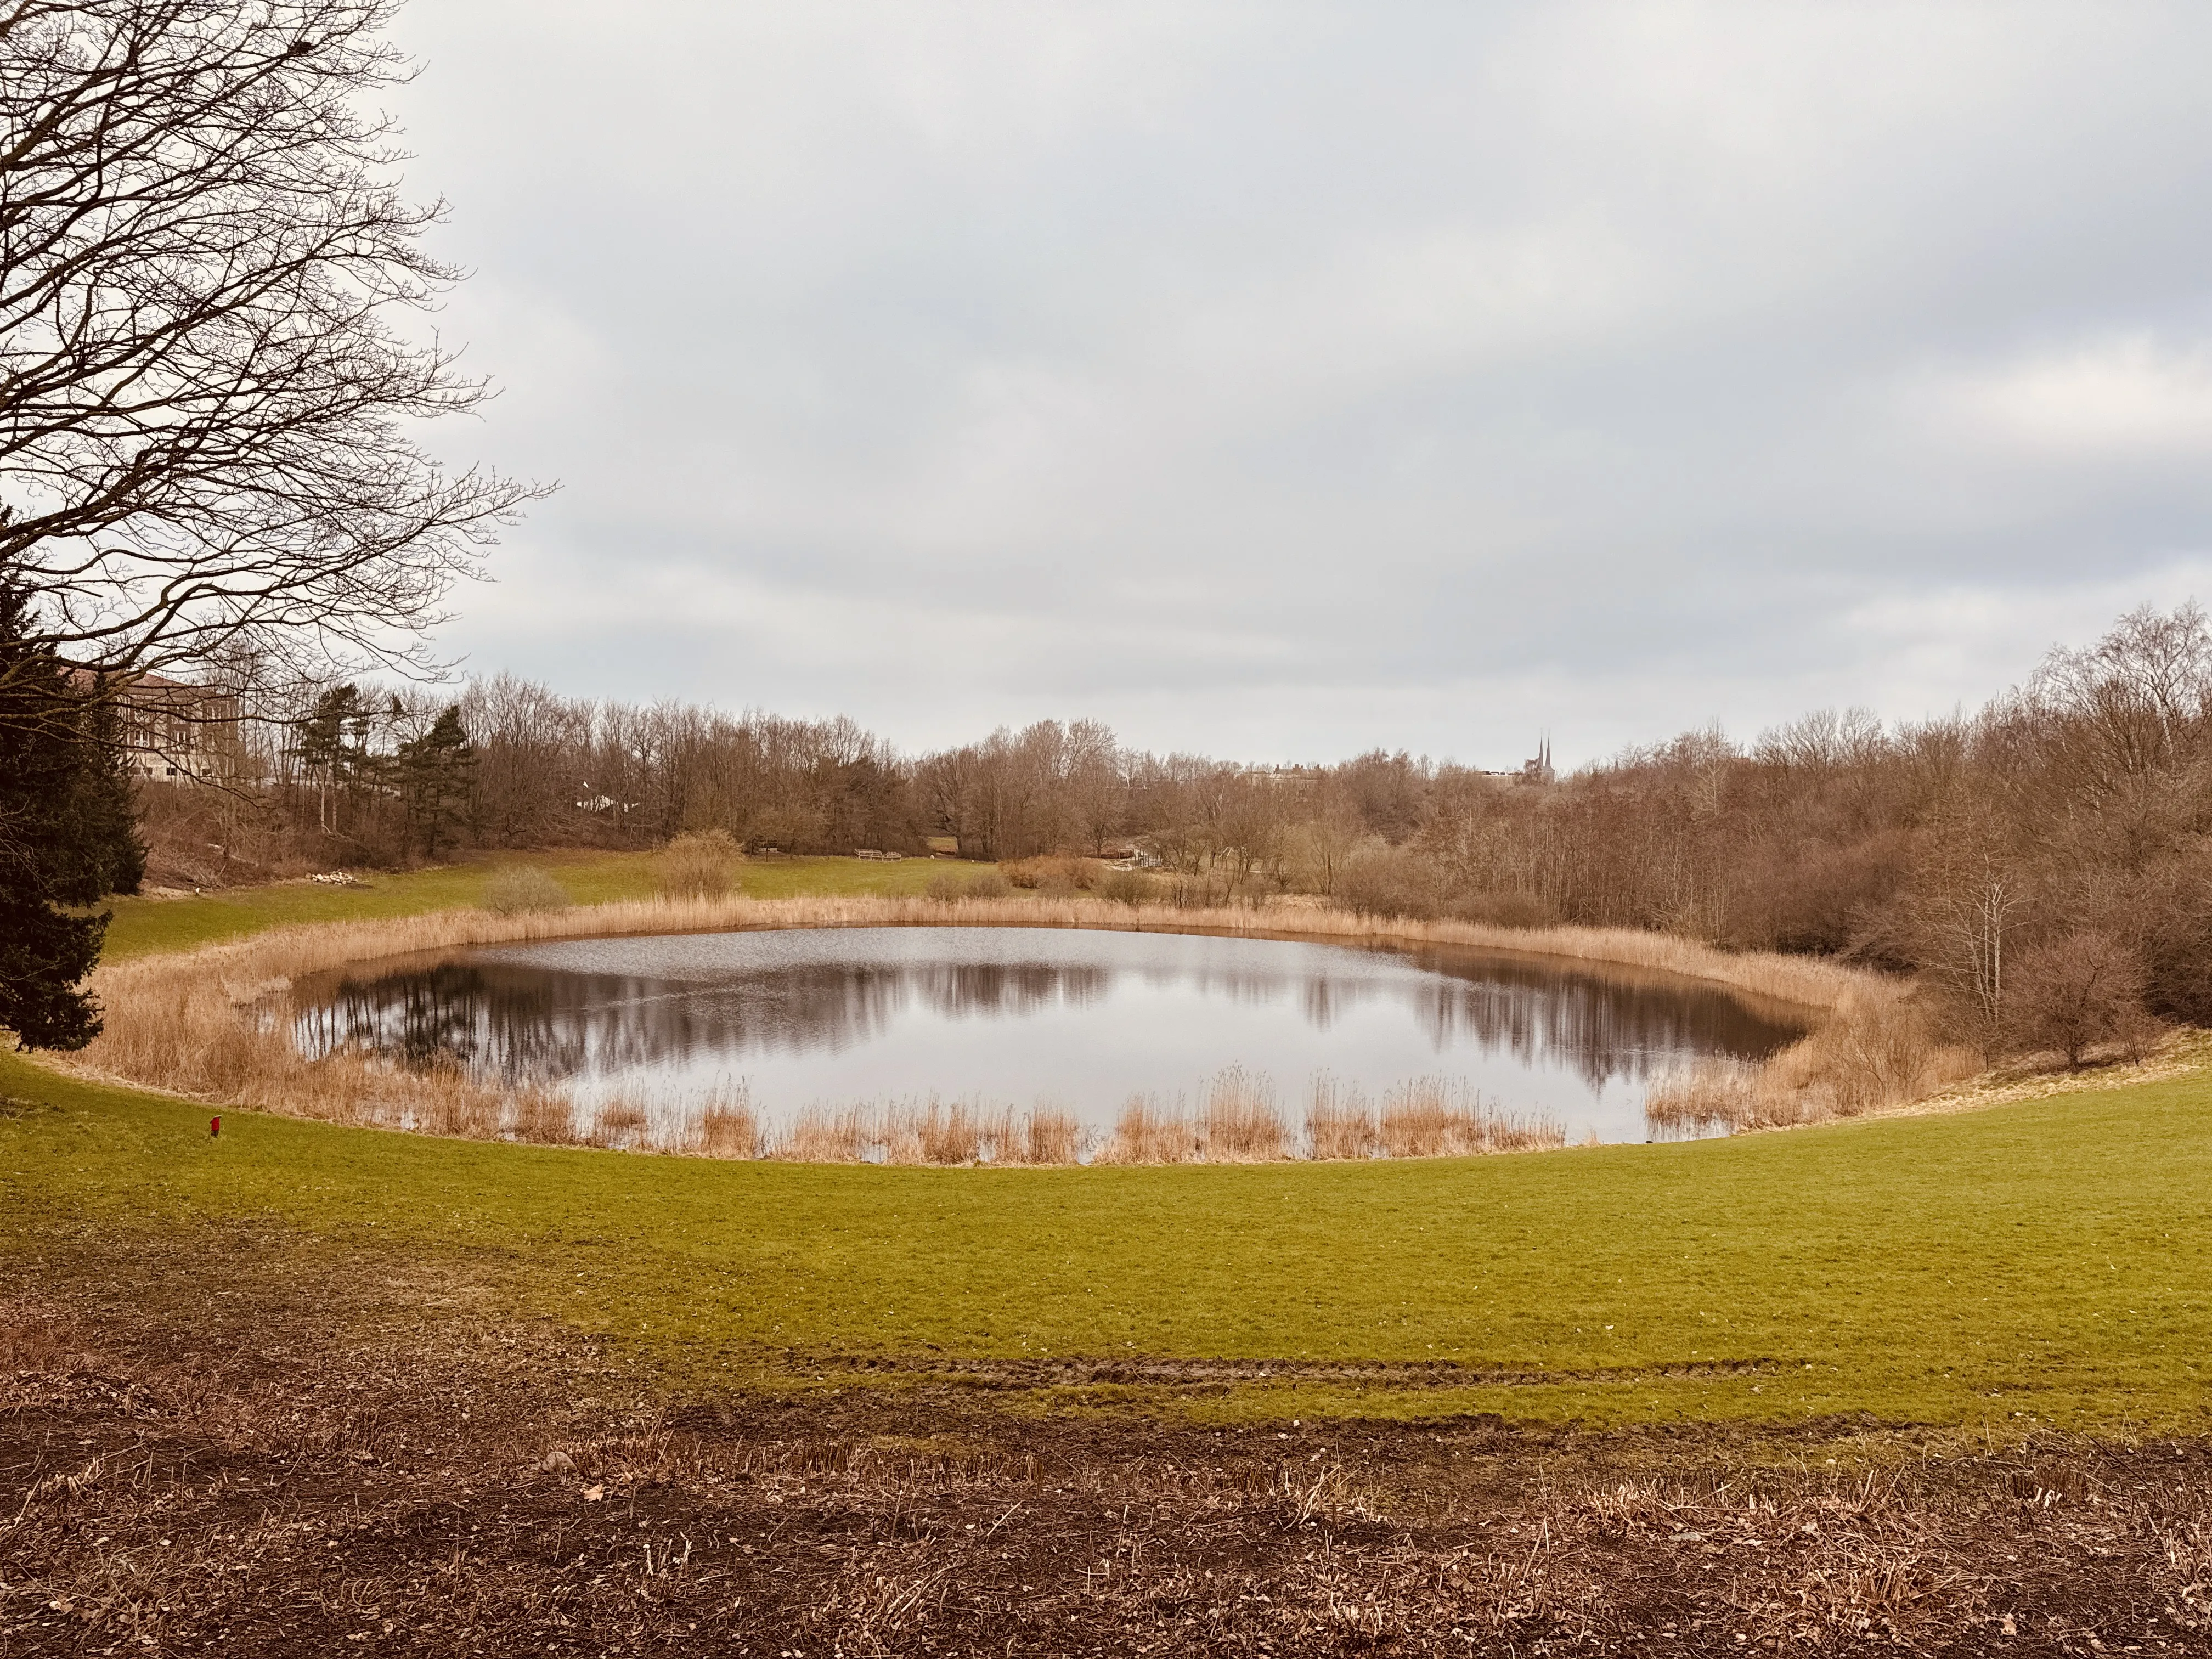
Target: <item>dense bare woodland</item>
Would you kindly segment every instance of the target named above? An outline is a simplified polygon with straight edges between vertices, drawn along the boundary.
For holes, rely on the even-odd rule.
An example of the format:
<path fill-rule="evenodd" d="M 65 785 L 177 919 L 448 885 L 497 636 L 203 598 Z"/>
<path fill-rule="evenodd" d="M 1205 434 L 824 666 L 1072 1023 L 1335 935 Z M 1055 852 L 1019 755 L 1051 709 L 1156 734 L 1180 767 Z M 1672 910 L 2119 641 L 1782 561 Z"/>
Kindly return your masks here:
<path fill-rule="evenodd" d="M 2130 614 L 2093 648 L 2052 653 L 2029 682 L 1970 715 L 1887 728 L 1862 712 L 1815 714 L 1741 747 L 1718 731 L 1693 732 L 1548 783 L 1378 751 L 1334 765 L 1257 769 L 1199 757 L 1133 752 L 1095 722 L 1041 723 L 914 759 L 852 723 L 574 700 L 505 676 L 469 684 L 453 714 L 423 693 L 323 690 L 257 708 L 239 756 L 240 790 L 148 790 L 149 825 L 174 877 L 202 880 L 414 859 L 447 847 L 650 846 L 687 833 L 720 830 L 757 852 L 922 851 L 930 837 L 952 838 L 964 857 L 1007 861 L 1138 853 L 1156 871 L 1142 895 L 1206 904 L 1299 892 L 1369 913 L 1533 926 L 1562 922 L 1664 930 L 1729 947 L 1833 955 L 1923 975 L 1949 1035 L 1988 1052 L 2027 1040 L 2067 1051 L 2147 1040 L 2152 1017 L 2201 1024 L 2212 1009 L 2212 624 L 2196 606 Z M 1095 865 L 1045 862 L 1017 880 L 1090 884 Z"/>

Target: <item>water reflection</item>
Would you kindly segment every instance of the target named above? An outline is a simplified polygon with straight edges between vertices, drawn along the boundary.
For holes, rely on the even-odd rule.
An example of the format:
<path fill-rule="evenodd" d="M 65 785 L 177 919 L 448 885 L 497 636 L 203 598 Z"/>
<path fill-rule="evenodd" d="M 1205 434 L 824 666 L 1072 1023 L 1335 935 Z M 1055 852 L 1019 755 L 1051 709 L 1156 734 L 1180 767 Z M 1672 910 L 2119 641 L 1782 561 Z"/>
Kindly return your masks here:
<path fill-rule="evenodd" d="M 1375 1094 L 1411 1076 L 1453 1073 L 1510 1107 L 1547 1110 L 1610 1139 L 1642 1139 L 1642 1085 L 1656 1073 L 1705 1055 L 1756 1061 L 1801 1034 L 1786 1018 L 1714 988 L 1652 976 L 1431 947 L 1406 952 L 1289 941 L 1013 928 L 872 928 L 580 941 L 478 950 L 302 986 L 297 1036 L 308 1053 L 359 1046 L 419 1066 L 444 1057 L 504 1082 L 650 1087 L 676 1096 L 742 1075 L 765 1108 L 928 1094 L 1024 1105 L 1047 1097 L 1103 1122 L 1130 1093 L 1172 1093 L 1230 1064 L 1269 1072 L 1292 1098 L 1317 1069 Z"/>
<path fill-rule="evenodd" d="M 1594 1090 L 1617 1078 L 1649 1079 L 1656 1065 L 1672 1066 L 1686 1055 L 1717 1056 L 1747 1061 L 1761 1060 L 1803 1034 L 1803 1028 L 1778 1014 L 1763 1013 L 1723 989 L 1654 977 L 1597 976 L 1588 971 L 1515 957 L 1482 957 L 1425 950 L 1408 953 L 1408 960 L 1443 979 L 1473 982 L 1437 985 L 1418 1000 L 1421 1015 L 1439 1050 L 1468 1040 L 1534 1063 L 1547 1056 L 1570 1057 Z"/>

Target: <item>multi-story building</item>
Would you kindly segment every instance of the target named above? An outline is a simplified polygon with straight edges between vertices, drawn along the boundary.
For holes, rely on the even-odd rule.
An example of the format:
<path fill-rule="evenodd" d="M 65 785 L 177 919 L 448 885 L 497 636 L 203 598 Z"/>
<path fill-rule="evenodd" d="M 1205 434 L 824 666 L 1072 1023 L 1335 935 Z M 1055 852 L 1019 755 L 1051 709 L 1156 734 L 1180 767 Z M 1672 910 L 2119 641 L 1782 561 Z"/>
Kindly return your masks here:
<path fill-rule="evenodd" d="M 147 672 L 130 678 L 116 690 L 125 763 L 134 776 L 155 782 L 181 784 L 223 781 L 234 775 L 239 744 L 239 702 L 235 696 L 215 689 Z M 81 690 L 91 689 L 91 675 L 77 670 L 70 677 Z"/>

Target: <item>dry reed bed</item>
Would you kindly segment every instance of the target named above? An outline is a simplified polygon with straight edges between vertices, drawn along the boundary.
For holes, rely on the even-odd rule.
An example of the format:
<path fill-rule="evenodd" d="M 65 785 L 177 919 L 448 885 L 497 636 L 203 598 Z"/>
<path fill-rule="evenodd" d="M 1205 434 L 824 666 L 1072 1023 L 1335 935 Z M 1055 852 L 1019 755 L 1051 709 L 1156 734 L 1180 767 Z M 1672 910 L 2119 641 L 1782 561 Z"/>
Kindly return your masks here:
<path fill-rule="evenodd" d="M 962 1103 L 945 1103 L 933 1097 L 926 1103 L 805 1109 L 798 1114 L 782 1136 L 772 1139 L 757 1119 L 752 1121 L 750 1150 L 684 1146 L 722 1157 L 773 1157 L 789 1161 L 852 1163 L 871 1160 L 895 1164 L 1048 1166 L 1076 1164 L 1085 1151 L 1081 1127 L 1073 1115 L 1046 1107 L 1024 1113 L 1010 1108 L 977 1109 Z"/>
<path fill-rule="evenodd" d="M 350 1120 L 466 1136 L 745 1160 L 948 1166 L 1056 1167 L 1079 1164 L 1251 1164 L 1304 1158 L 1322 1161 L 1456 1156 L 1553 1149 L 1565 1145 L 1565 1129 L 1553 1119 L 1504 1112 L 1456 1078 L 1415 1079 L 1386 1092 L 1378 1106 L 1325 1076 L 1317 1078 L 1302 1127 L 1278 1107 L 1269 1079 L 1234 1066 L 1210 1079 L 1194 1111 L 1149 1097 L 1133 1097 L 1103 1135 L 1087 1131 L 1074 1114 L 1055 1108 L 979 1107 L 938 1099 L 803 1109 L 778 1131 L 754 1106 L 743 1085 L 725 1086 L 671 1127 L 654 1133 L 653 1115 L 641 1103 L 617 1096 L 588 1109 L 544 1090 L 503 1097 L 447 1069 L 434 1072 L 422 1096 L 404 1109 Z"/>
<path fill-rule="evenodd" d="M 1735 1132 L 1802 1127 L 1892 1109 L 1935 1095 L 1983 1072 L 1982 1058 L 1970 1050 L 1939 1041 L 1908 991 L 1893 991 L 1883 997 L 1849 997 L 1821 1026 L 1758 1066 L 1711 1059 L 1662 1079 L 1646 1095 L 1645 1118 L 1655 1128 L 1698 1132 L 1721 1127 Z"/>
<path fill-rule="evenodd" d="M 575 1104 L 551 1090 L 478 1084 L 450 1067 L 414 1073 L 347 1053 L 308 1060 L 258 1008 L 303 976 L 374 958 L 528 940 L 793 928 L 943 925 L 1066 927 L 1474 948 L 1601 968 L 1625 967 L 1702 981 L 1828 1016 L 1810 1035 L 1747 1076 L 1709 1066 L 1662 1085 L 1654 1094 L 1655 1124 L 1723 1123 L 1740 1129 L 1820 1121 L 1908 1102 L 1980 1069 L 1930 1040 L 1904 985 L 1836 963 L 1762 954 L 1734 955 L 1676 937 L 1621 929 L 1508 929 L 1455 921 L 1413 922 L 1284 905 L 1188 909 L 1073 896 L 954 900 L 858 896 L 771 900 L 726 897 L 665 898 L 556 911 L 450 910 L 410 917 L 282 927 L 239 941 L 103 966 L 92 982 L 106 1011 L 106 1032 L 71 1064 L 88 1073 L 256 1109 L 459 1135 L 640 1147 L 647 1125 L 641 1107 L 613 1102 L 583 1123 Z M 880 1148 L 890 1161 L 1032 1163 L 1075 1162 L 1075 1127 L 1048 1113 L 991 1118 L 935 1103 L 805 1115 L 772 1151 L 781 1157 L 842 1160 Z M 1345 1098 L 1316 1099 L 1303 1136 L 1313 1157 L 1430 1156 L 1559 1146 L 1556 1127 L 1489 1115 L 1442 1085 L 1372 1108 Z M 1287 1156 L 1297 1136 L 1249 1087 L 1217 1079 L 1194 1118 L 1134 1101 L 1097 1157 L 1102 1162 L 1251 1161 Z M 709 1105 L 676 1150 L 730 1158 L 770 1152 L 749 1104 Z"/>

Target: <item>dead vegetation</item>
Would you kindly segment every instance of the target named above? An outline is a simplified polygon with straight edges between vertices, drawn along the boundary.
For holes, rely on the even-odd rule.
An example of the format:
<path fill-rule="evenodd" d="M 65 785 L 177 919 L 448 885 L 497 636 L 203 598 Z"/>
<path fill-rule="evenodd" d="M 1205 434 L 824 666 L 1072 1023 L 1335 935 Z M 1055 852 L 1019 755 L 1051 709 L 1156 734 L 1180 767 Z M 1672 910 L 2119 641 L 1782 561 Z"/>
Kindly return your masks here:
<path fill-rule="evenodd" d="M 1565 1128 L 1553 1120 L 1500 1111 L 1456 1079 L 1419 1079 L 1390 1091 L 1385 1097 L 1378 1124 L 1380 1146 L 1385 1157 L 1410 1158 L 1545 1150 L 1565 1145 Z"/>
<path fill-rule="evenodd" d="M 2212 1446 L 2200 1440 L 2112 1444 L 2053 1437 L 1990 1448 L 1851 1427 L 1592 1434 L 1477 1418 L 1433 1423 L 1266 1423 L 1217 1431 L 1128 1413 L 994 1411 L 974 1389 L 919 1383 L 671 1397 L 552 1327 L 506 1323 L 486 1287 L 441 1269 L 362 1257 L 307 1275 L 252 1240 L 229 1240 L 226 1293 L 185 1297 L 161 1255 L 47 1273 L 36 1302 L 14 1273 L 0 1313 L 0 1647 L 11 1653 L 538 1652 L 1527 1655 L 2202 1652 L 2212 1639 Z"/>
<path fill-rule="evenodd" d="M 1194 1115 L 1179 1100 L 1171 1107 L 1149 1096 L 1133 1097 L 1119 1114 L 1114 1130 L 1098 1151 L 1095 1161 L 1106 1164 L 1256 1163 L 1291 1157 L 1295 1137 L 1276 1105 L 1272 1079 L 1242 1067 L 1230 1067 L 1210 1079 Z"/>
<path fill-rule="evenodd" d="M 696 1155 L 730 1159 L 750 1159 L 763 1156 L 764 1143 L 762 1125 L 747 1094 L 741 1090 L 726 1090 L 709 1097 L 703 1104 L 696 1132 L 689 1140 L 688 1149 Z"/>
<path fill-rule="evenodd" d="M 736 871 L 741 850 L 734 839 L 726 831 L 717 829 L 700 833 L 680 835 L 672 839 L 655 859 L 655 887 L 663 899 L 676 901 L 711 901 L 725 898 L 736 886 Z"/>
<path fill-rule="evenodd" d="M 1918 1003 L 1908 994 L 1881 997 L 1853 995 L 1842 1000 L 1829 1018 L 1804 1037 L 1756 1066 L 1711 1060 L 1659 1081 L 1646 1097 L 1645 1117 L 1656 1129 L 1699 1131 L 1723 1127 L 1735 1132 L 1799 1126 L 1862 1116 L 1931 1097 L 1984 1071 L 1982 1055 L 1939 1038 Z"/>
<path fill-rule="evenodd" d="M 1372 1157 L 1379 1148 L 1379 1134 L 1374 1110 L 1361 1091 L 1324 1073 L 1315 1077 L 1306 1127 L 1316 1158 L 1346 1159 Z"/>
<path fill-rule="evenodd" d="M 481 901 L 483 908 L 500 914 L 513 914 L 524 911 L 566 909 L 572 902 L 567 891 L 550 872 L 537 866 L 513 866 L 496 871 L 486 879 Z"/>
<path fill-rule="evenodd" d="M 1010 1108 L 981 1109 L 932 1097 L 924 1101 L 803 1109 L 777 1134 L 754 1109 L 742 1086 L 723 1090 L 708 1102 L 696 1127 L 679 1132 L 666 1149 L 711 1157 L 826 1163 L 873 1162 L 911 1165 L 965 1166 L 983 1164 L 1024 1166 L 1075 1164 L 1085 1150 L 1079 1123 L 1072 1115 L 1048 1106 L 1021 1113 Z"/>

